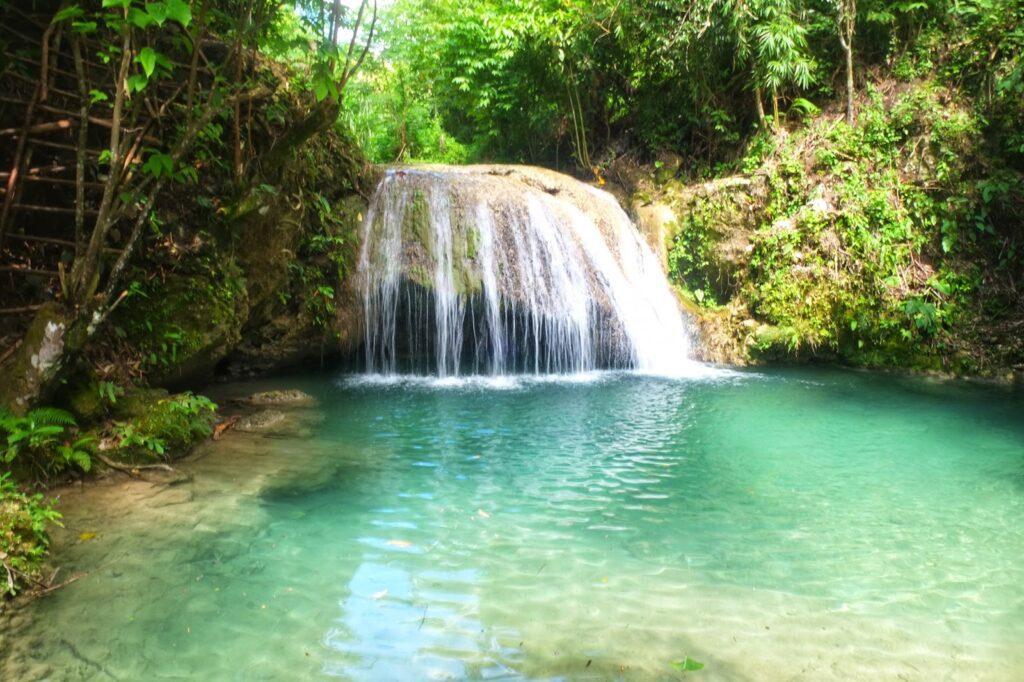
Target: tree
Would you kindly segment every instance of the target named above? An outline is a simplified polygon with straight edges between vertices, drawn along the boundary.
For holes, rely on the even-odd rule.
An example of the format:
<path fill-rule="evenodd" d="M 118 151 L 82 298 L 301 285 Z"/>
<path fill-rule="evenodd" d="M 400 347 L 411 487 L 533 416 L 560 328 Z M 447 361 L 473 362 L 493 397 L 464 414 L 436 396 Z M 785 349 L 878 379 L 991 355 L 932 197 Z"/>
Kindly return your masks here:
<path fill-rule="evenodd" d="M 855 122 L 854 103 L 855 88 L 854 83 L 853 42 L 856 26 L 856 19 L 857 9 L 856 0 L 836 0 L 837 6 L 837 12 L 836 17 L 839 40 L 845 57 L 846 89 L 846 122 L 851 125 Z"/>
<path fill-rule="evenodd" d="M 237 2 L 210 0 L 102 0 L 90 3 L 62 4 L 44 38 L 42 68 L 33 103 L 44 97 L 49 77 L 46 57 L 53 35 L 68 34 L 71 38 L 81 100 L 76 177 L 75 256 L 69 268 L 60 270 L 61 297 L 39 309 L 18 351 L 0 376 L 0 405 L 21 413 L 47 396 L 58 384 L 65 370 L 128 293 L 121 276 L 134 255 L 145 228 L 159 224 L 154 208 L 163 189 L 170 183 L 196 182 L 196 168 L 184 161 L 215 119 L 230 112 L 235 129 L 234 173 L 239 177 L 250 168 L 260 179 L 278 173 L 284 159 L 308 139 L 331 126 L 337 118 L 341 93 L 368 53 L 376 19 L 376 1 L 363 0 L 344 49 L 336 40 L 342 25 L 341 1 L 333 0 L 329 22 L 326 38 L 318 42 L 309 63 L 316 102 L 304 117 L 286 129 L 262 158 L 245 160 L 240 153 L 241 106 L 270 96 L 272 88 L 255 75 L 256 52 L 261 41 L 270 42 L 278 22 L 294 13 L 294 4 L 285 0 L 244 0 Z M 100 162 L 106 166 L 98 208 L 90 230 L 86 227 L 83 197 L 85 146 L 95 128 L 90 108 L 102 104 L 111 110 L 103 129 L 109 131 Z M 106 68 L 86 64 L 82 44 L 99 45 L 99 58 Z M 205 40 L 219 53 L 213 60 L 203 56 Z M 362 28 L 367 21 L 370 29 L 364 39 Z M 308 34 L 298 36 L 309 46 Z M 250 204 L 244 196 L 237 206 Z M 112 248 L 118 254 L 111 264 Z"/>
<path fill-rule="evenodd" d="M 758 0 L 750 5 L 752 20 L 750 27 L 750 38 L 753 43 L 753 80 L 755 92 L 767 91 L 771 93 L 774 124 L 779 124 L 779 102 L 780 90 L 791 84 L 805 89 L 811 84 L 813 63 L 808 54 L 806 37 L 807 29 L 798 19 L 797 11 L 790 0 Z M 763 116 L 758 94 L 759 116 Z"/>

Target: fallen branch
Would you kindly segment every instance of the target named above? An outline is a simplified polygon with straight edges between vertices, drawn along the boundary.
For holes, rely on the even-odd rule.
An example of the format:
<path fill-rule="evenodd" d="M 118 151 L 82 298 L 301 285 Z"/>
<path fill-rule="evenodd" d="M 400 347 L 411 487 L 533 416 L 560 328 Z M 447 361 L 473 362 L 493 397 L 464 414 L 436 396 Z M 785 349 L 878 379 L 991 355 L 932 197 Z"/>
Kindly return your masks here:
<path fill-rule="evenodd" d="M 70 128 L 72 124 L 70 120 L 65 119 L 54 122 L 37 124 L 26 129 L 22 128 L 9 128 L 0 130 L 0 136 L 12 136 L 22 134 L 33 134 L 51 132 L 63 130 Z"/>
<path fill-rule="evenodd" d="M 7 574 L 8 590 L 12 591 L 14 587 L 14 575 L 18 576 L 23 580 L 33 584 L 42 591 L 34 593 L 37 596 L 41 596 L 57 590 L 78 580 L 86 574 L 78 574 L 59 584 L 53 586 L 52 581 L 58 572 L 55 571 L 49 582 L 43 582 L 24 572 L 13 567 L 7 559 L 7 555 L 3 553 L 2 560 L 2 564 Z"/>
<path fill-rule="evenodd" d="M 16 343 L 1 355 L 0 356 L 0 366 L 2 366 L 4 362 L 20 348 L 22 341 L 19 339 Z"/>
<path fill-rule="evenodd" d="M 171 472 L 176 470 L 166 464 L 162 463 L 146 465 L 127 465 L 116 462 L 97 452 L 94 456 L 105 465 L 110 468 L 123 472 L 133 477 L 137 477 L 140 471 L 158 469 Z"/>
<path fill-rule="evenodd" d="M 88 574 L 78 574 L 56 585 L 51 585 L 38 594 L 39 597 L 62 588 L 73 583 L 86 576 Z"/>
<path fill-rule="evenodd" d="M 7 308 L 0 309 L 0 315 L 12 315 L 35 311 L 42 307 L 42 304 L 38 304 L 34 305 L 31 305 L 19 307 Z M 0 360 L 7 359 L 5 355 L 4 358 L 0 358 Z"/>
<path fill-rule="evenodd" d="M 223 437 L 224 433 L 234 427 L 240 418 L 237 414 L 216 425 L 213 434 L 213 440 L 219 440 Z"/>

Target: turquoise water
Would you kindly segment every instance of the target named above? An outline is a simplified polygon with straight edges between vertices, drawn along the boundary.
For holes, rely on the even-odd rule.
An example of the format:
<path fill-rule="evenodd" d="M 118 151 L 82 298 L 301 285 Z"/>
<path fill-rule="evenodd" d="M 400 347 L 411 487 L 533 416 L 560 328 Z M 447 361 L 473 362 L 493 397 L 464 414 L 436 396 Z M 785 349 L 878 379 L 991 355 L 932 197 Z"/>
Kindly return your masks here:
<path fill-rule="evenodd" d="M 180 466 L 195 477 L 173 485 L 139 482 L 65 491 L 68 528 L 56 538 L 66 573 L 86 576 L 16 615 L 7 629 L 3 679 L 164 679 L 537 680 L 1022 679 L 1024 652 L 1024 398 L 1008 389 L 833 371 L 788 371 L 767 373 L 722 373 L 681 382 L 610 373 L 567 381 L 439 382 L 297 377 L 275 383 L 313 392 L 319 405 L 294 411 L 284 430 L 261 434 L 235 433 Z M 671 664 L 688 657 L 706 664 L 699 672 L 679 673 Z M 267 384 L 228 386 L 225 396 L 266 388 Z"/>

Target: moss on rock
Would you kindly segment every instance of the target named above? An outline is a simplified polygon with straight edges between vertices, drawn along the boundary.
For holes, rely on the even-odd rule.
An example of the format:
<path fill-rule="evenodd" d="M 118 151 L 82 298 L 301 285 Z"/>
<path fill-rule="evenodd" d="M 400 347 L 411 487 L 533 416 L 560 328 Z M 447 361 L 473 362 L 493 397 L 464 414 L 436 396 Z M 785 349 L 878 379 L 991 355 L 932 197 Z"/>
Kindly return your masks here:
<path fill-rule="evenodd" d="M 886 101 L 867 90 L 856 127 L 826 115 L 793 129 L 762 133 L 751 142 L 742 174 L 687 186 L 673 180 L 658 186 L 655 168 L 634 184 L 634 205 L 643 201 L 642 219 L 661 205 L 676 216 L 675 222 L 662 219 L 670 277 L 692 303 L 700 334 L 700 353 L 711 359 L 727 357 L 738 364 L 767 361 L 820 359 L 867 367 L 899 367 L 931 372 L 1004 376 L 1024 359 L 1024 338 L 1018 333 L 1022 312 L 1013 279 L 1021 264 L 1013 252 L 1015 227 L 995 224 L 992 217 L 1014 200 L 1013 187 L 1024 187 L 1024 176 L 1002 168 L 1002 194 L 994 193 L 979 136 L 978 118 L 950 92 L 923 82 Z"/>
<path fill-rule="evenodd" d="M 131 388 L 115 406 L 113 413 L 116 419 L 110 430 L 107 447 L 114 458 L 130 462 L 151 459 L 155 456 L 168 456 L 184 454 L 201 441 L 210 436 L 216 419 L 216 406 L 205 397 L 186 392 L 172 395 L 161 389 Z"/>
<path fill-rule="evenodd" d="M 195 272 L 169 275 L 163 282 L 155 282 L 123 305 L 112 322 L 117 333 L 140 353 L 142 363 L 151 382 L 176 386 L 191 385 L 210 378 L 217 363 L 226 356 L 239 340 L 242 327 L 248 318 L 248 296 L 238 270 L 229 260 L 221 264 L 204 263 Z"/>

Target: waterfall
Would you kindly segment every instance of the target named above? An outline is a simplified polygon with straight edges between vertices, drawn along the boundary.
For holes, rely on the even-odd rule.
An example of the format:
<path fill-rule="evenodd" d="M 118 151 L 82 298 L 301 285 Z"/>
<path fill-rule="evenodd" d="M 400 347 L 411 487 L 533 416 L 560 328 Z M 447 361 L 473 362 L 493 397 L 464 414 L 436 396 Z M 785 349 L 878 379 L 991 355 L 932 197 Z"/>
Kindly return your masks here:
<path fill-rule="evenodd" d="M 363 225 L 363 242 L 358 267 L 365 320 L 365 359 L 367 372 L 427 374 L 435 376 L 576 373 L 599 369 L 633 369 L 656 374 L 679 375 L 690 372 L 689 340 L 681 314 L 657 258 L 613 196 L 554 172 L 522 167 L 428 167 L 388 171 L 376 191 Z"/>

